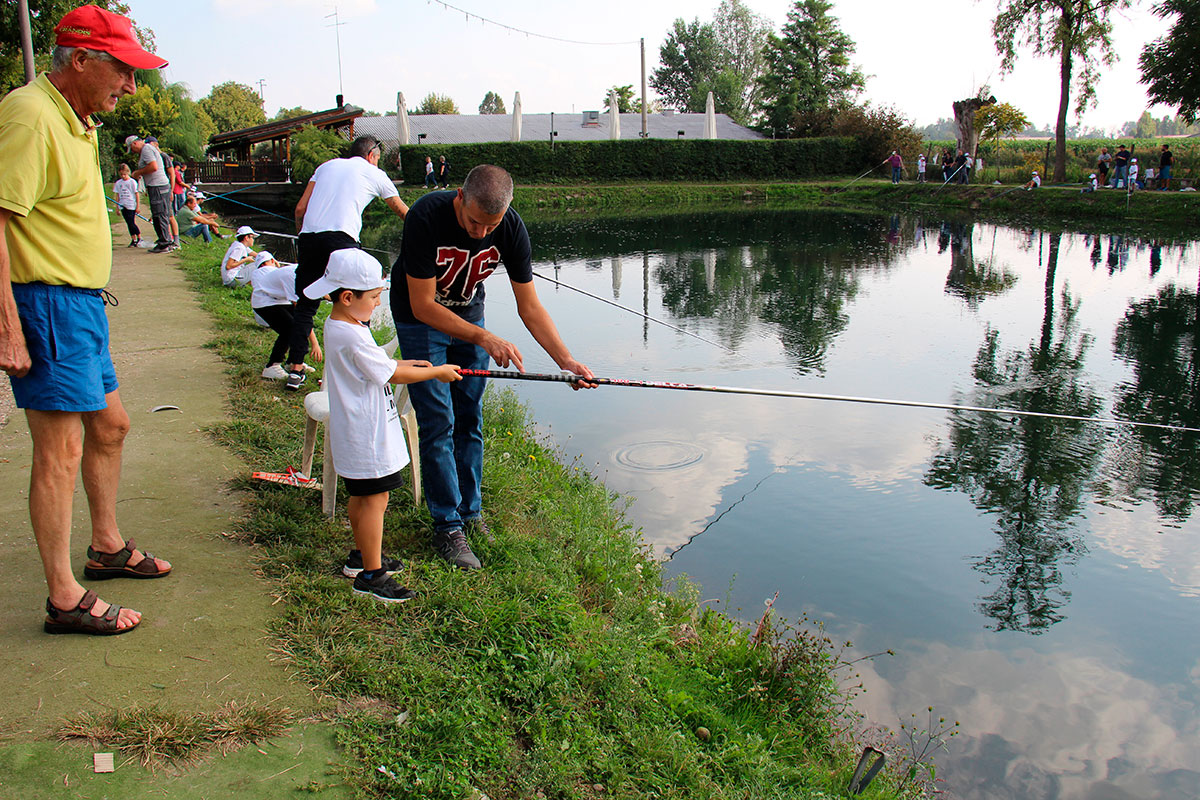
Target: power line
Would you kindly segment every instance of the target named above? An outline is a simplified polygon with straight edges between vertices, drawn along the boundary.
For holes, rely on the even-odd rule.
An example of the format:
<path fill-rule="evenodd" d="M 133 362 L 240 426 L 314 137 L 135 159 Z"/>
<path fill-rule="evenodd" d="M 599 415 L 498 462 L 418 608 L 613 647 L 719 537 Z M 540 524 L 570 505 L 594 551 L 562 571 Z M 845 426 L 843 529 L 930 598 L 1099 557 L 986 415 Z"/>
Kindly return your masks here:
<path fill-rule="evenodd" d="M 427 2 L 436 2 L 443 7 L 463 14 L 469 20 L 473 18 L 485 23 L 490 24 L 514 32 L 523 34 L 527 36 L 571 44 L 594 46 L 622 46 L 639 44 L 638 40 L 618 42 L 597 42 L 576 40 L 541 34 L 495 21 L 440 0 L 427 0 Z"/>

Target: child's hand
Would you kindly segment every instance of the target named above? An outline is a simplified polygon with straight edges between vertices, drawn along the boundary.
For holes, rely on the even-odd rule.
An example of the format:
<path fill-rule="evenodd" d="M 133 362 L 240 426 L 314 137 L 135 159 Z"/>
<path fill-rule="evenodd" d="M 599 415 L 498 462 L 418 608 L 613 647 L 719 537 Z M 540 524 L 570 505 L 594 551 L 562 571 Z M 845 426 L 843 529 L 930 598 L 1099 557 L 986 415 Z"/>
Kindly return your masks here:
<path fill-rule="evenodd" d="M 446 364 L 435 368 L 435 377 L 440 382 L 447 383 L 462 380 L 463 376 L 459 372 L 459 366 L 451 364 Z"/>

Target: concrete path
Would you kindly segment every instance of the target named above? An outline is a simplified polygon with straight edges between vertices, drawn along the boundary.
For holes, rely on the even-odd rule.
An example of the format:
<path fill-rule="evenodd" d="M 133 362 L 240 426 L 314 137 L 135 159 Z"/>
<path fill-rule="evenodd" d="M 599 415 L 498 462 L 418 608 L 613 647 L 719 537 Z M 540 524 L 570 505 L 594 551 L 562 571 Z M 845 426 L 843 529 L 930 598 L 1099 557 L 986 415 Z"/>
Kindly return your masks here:
<path fill-rule="evenodd" d="M 246 471 L 245 465 L 202 432 L 204 428 L 229 417 L 225 377 L 217 355 L 204 347 L 212 325 L 188 289 L 171 256 L 116 246 L 110 290 L 120 303 L 108 309 L 114 358 L 122 400 L 133 422 L 126 444 L 118 513 L 124 536 L 172 562 L 175 572 L 163 580 L 87 582 L 105 599 L 143 611 L 141 629 L 119 637 L 47 636 L 42 630 L 46 590 L 27 510 L 31 448 L 25 415 L 17 410 L 0 429 L 0 618 L 0 746 L 44 741 L 63 719 L 82 709 L 101 712 L 135 703 L 185 711 L 209 711 L 231 700 L 271 703 L 306 714 L 316 710 L 314 697 L 303 684 L 289 680 L 287 667 L 271 659 L 267 625 L 285 608 L 271 605 L 270 584 L 255 576 L 253 548 L 227 537 L 238 529 L 239 500 L 227 487 L 231 478 Z M 89 524 L 83 487 L 76 486 L 73 544 L 80 576 L 89 538 Z M 287 776 L 293 786 L 313 778 L 296 769 Z M 180 410 L 150 411 L 158 405 L 176 405 Z M 116 227 L 114 241 L 124 241 Z"/>

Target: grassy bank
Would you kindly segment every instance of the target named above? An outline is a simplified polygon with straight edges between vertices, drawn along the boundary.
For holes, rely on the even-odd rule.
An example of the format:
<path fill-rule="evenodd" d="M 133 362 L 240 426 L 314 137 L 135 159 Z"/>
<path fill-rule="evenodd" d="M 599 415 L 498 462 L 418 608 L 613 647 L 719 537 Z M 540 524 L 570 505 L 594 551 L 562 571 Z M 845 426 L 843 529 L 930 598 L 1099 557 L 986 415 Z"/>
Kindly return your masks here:
<path fill-rule="evenodd" d="M 793 630 L 767 617 L 753 632 L 699 605 L 688 586 L 664 588 L 661 572 L 616 509 L 620 503 L 578 466 L 560 463 L 552 447 L 534 437 L 525 411 L 510 393 L 491 392 L 486 403 L 485 509 L 496 541 L 475 543 L 486 569 L 469 575 L 444 565 L 428 545 L 429 519 L 404 490 L 394 491 L 386 522 L 385 549 L 407 560 L 399 580 L 420 594 L 399 609 L 354 596 L 337 570 L 350 542 L 341 496 L 336 521 L 320 516 L 318 495 L 308 490 L 245 482 L 249 503 L 240 531 L 261 549 L 263 567 L 288 610 L 273 635 L 301 681 L 341 702 L 334 722 L 346 756 L 345 778 L 363 797 L 510 798 L 842 798 L 856 763 L 856 747 L 844 733 L 850 725 L 837 649 L 818 632 Z M 248 291 L 221 288 L 215 266 L 223 247 L 190 243 L 180 254 L 182 266 L 215 325 L 211 344 L 228 364 L 232 418 L 212 433 L 257 469 L 279 470 L 298 461 L 303 399 L 257 377 L 274 335 L 249 323 Z M 893 798 L 920 794 L 885 773 L 862 797 Z"/>

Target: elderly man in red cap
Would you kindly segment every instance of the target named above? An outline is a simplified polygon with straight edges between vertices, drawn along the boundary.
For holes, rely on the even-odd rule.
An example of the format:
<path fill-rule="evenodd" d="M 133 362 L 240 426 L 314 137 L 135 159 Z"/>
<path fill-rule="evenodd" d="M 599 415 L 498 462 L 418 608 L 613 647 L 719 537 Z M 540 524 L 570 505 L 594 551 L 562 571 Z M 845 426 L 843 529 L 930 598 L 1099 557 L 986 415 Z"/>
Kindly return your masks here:
<path fill-rule="evenodd" d="M 0 291 L 0 368 L 9 375 L 16 402 L 26 412 L 33 450 L 29 504 L 31 521 L 49 589 L 44 630 L 49 633 L 121 634 L 132 630 L 141 622 L 141 613 L 106 603 L 80 584 L 72 572 L 70 549 L 73 490 L 80 467 L 91 516 L 91 541 L 83 574 L 90 579 L 164 577 L 172 565 L 143 552 L 121 536 L 115 515 L 123 444 L 130 422 L 120 397 L 108 344 L 108 328 L 101 291 L 109 279 L 112 261 L 111 235 L 99 165 L 96 112 L 112 111 L 121 96 L 135 92 L 134 70 L 161 68 L 168 62 L 142 48 L 128 19 L 91 5 L 67 12 L 56 28 L 56 43 L 51 70 L 0 100 Z"/>

